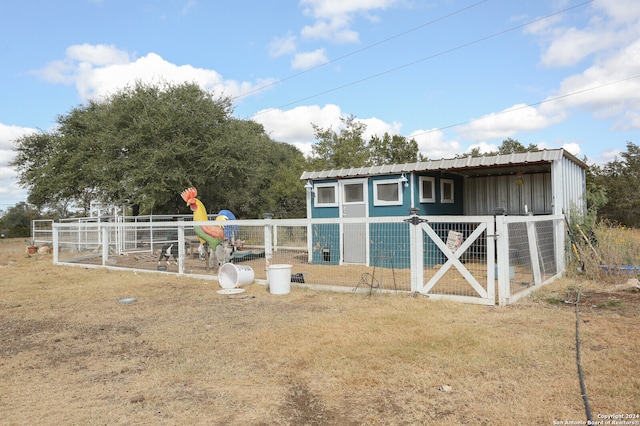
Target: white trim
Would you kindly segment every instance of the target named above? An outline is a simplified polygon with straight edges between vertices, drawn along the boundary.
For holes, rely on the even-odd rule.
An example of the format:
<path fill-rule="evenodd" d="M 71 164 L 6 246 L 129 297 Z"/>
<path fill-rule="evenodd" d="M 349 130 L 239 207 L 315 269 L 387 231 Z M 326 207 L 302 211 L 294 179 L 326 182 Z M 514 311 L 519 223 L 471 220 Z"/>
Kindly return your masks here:
<path fill-rule="evenodd" d="M 425 176 L 419 176 L 419 185 L 420 203 L 436 203 L 435 186 L 435 177 Z M 431 197 L 429 198 L 424 197 L 423 188 L 423 182 L 431 182 Z"/>
<path fill-rule="evenodd" d="M 315 183 L 313 191 L 314 201 L 314 205 L 316 208 L 333 207 L 338 207 L 339 203 L 338 202 L 339 193 L 338 188 L 338 182 L 333 182 L 331 183 Z M 328 187 L 333 187 L 334 191 L 334 201 L 330 203 L 320 203 L 318 199 L 318 195 L 319 189 Z"/>
<path fill-rule="evenodd" d="M 373 181 L 373 186 L 374 206 L 394 206 L 403 204 L 403 188 L 402 183 L 397 179 L 387 179 L 383 180 L 377 180 Z M 387 200 L 380 200 L 378 196 L 378 186 L 381 185 L 394 185 L 394 183 L 397 187 L 397 199 L 393 201 Z"/>
<path fill-rule="evenodd" d="M 447 203 L 454 203 L 455 201 L 455 193 L 454 180 L 450 179 L 440 179 L 440 202 L 444 204 Z M 444 187 L 447 183 L 451 185 L 451 198 L 444 199 Z"/>

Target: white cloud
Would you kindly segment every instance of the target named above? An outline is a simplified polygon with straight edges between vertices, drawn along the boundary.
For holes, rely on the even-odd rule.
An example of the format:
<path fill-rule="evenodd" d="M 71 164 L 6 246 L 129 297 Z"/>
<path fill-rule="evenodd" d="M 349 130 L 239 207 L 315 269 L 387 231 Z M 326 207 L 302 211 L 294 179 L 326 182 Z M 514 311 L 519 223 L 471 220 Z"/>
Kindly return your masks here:
<path fill-rule="evenodd" d="M 327 63 L 328 59 L 325 54 L 325 49 L 318 49 L 311 52 L 304 52 L 296 54 L 292 62 L 292 68 L 297 69 L 305 70 L 321 64 Z"/>
<path fill-rule="evenodd" d="M 594 8 L 609 17 L 614 23 L 632 23 L 637 24 L 640 20 L 640 8 L 638 5 L 637 0 L 617 0 L 613 1 L 609 0 L 594 0 Z"/>
<path fill-rule="evenodd" d="M 606 119 L 613 118 L 615 122 L 615 128 L 627 130 L 640 128 L 640 40 L 601 59 L 581 73 L 569 77 L 562 81 L 558 90 L 558 96 L 570 95 L 557 100 L 550 104 L 548 108 L 562 108 L 577 107 L 590 111 L 597 119 Z"/>
<path fill-rule="evenodd" d="M 574 142 L 569 142 L 571 143 L 564 143 L 562 146 L 563 149 L 577 157 L 581 156 L 582 150 L 579 144 Z"/>
<path fill-rule="evenodd" d="M 228 96 L 237 97 L 276 80 L 264 80 L 256 82 L 244 82 L 233 80 L 226 80 L 216 71 L 185 65 L 176 65 L 165 60 L 155 53 L 150 53 L 143 57 L 132 60 L 129 54 L 112 46 L 100 45 L 93 46 L 85 44 L 68 47 L 65 60 L 52 62 L 43 69 L 35 72 L 42 78 L 55 83 L 75 84 L 79 94 L 83 100 L 102 97 L 113 93 L 138 81 L 150 83 L 172 83 L 195 82 L 205 90 Z"/>
<path fill-rule="evenodd" d="M 436 129 L 431 129 L 429 130 L 417 130 L 408 135 L 407 138 L 416 140 L 420 153 L 429 159 L 433 159 L 452 158 L 463 151 L 461 145 L 457 140 L 447 140 L 443 131 Z"/>
<path fill-rule="evenodd" d="M 15 203 L 26 199 L 27 195 L 26 191 L 17 185 L 17 174 L 15 168 L 9 167 L 9 163 L 15 158 L 15 140 L 23 136 L 36 132 L 38 129 L 27 128 L 11 125 L 0 124 L 0 209 L 5 210 Z"/>
<path fill-rule="evenodd" d="M 471 120 L 468 124 L 457 127 L 456 131 L 464 138 L 480 143 L 488 140 L 503 139 L 514 136 L 519 132 L 540 129 L 562 122 L 570 115 L 571 109 L 579 109 L 589 112 L 597 119 L 613 120 L 615 130 L 627 130 L 640 128 L 640 9 L 634 0 L 623 0 L 616 2 L 597 0 L 593 3 L 592 17 L 583 29 L 564 25 L 560 15 L 527 27 L 526 32 L 541 38 L 548 46 L 541 56 L 541 64 L 550 67 L 560 67 L 575 66 L 588 57 L 594 57 L 592 64 L 579 73 L 567 76 L 546 100 L 535 106 L 518 105 Z M 579 146 L 570 145 L 568 149 L 579 149 Z"/>
<path fill-rule="evenodd" d="M 469 146 L 467 152 L 471 151 L 473 149 L 478 149 L 480 153 L 485 153 L 494 152 L 498 151 L 499 146 L 495 144 L 491 144 L 486 142 L 481 142 L 479 143 L 473 144 Z"/>
<path fill-rule="evenodd" d="M 279 141 L 287 142 L 297 147 L 306 155 L 311 155 L 311 146 L 315 141 L 312 123 L 322 128 L 332 128 L 337 131 L 338 129 L 337 125 L 342 124 L 339 118 L 343 115 L 339 106 L 330 104 L 323 107 L 315 105 L 298 107 L 288 110 L 282 110 L 276 109 L 258 112 L 253 118 L 253 120 L 263 125 L 266 131 L 272 139 Z"/>
<path fill-rule="evenodd" d="M 541 24 L 527 28 L 527 32 L 541 36 L 548 46 L 541 58 L 541 63 L 548 67 L 563 67 L 576 65 L 589 55 L 610 54 L 609 49 L 615 49 L 637 40 L 640 36 L 640 8 L 635 0 L 595 0 L 592 5 L 592 12 L 593 16 L 583 28 L 577 28 L 573 26 L 564 26 L 559 15 L 553 19 L 540 21 Z"/>
<path fill-rule="evenodd" d="M 336 43 L 358 43 L 360 34 L 351 29 L 351 24 L 357 15 L 362 15 L 370 22 L 379 22 L 380 18 L 371 12 L 390 8 L 400 0 L 303 0 L 299 3 L 303 6 L 303 13 L 315 19 L 313 24 L 304 27 L 301 31 L 301 35 L 306 38 L 327 40 Z"/>
<path fill-rule="evenodd" d="M 359 40 L 359 34 L 349 28 L 350 20 L 347 16 L 339 16 L 327 21 L 320 20 L 315 22 L 313 25 L 304 27 L 301 31 L 302 36 L 309 39 L 322 39 L 337 43 L 357 43 Z"/>
<path fill-rule="evenodd" d="M 561 121 L 565 118 L 564 114 L 560 111 L 553 110 L 546 114 L 542 113 L 543 109 L 539 109 L 521 104 L 518 104 L 497 113 L 491 113 L 475 119 L 468 123 L 457 127 L 456 130 L 463 138 L 473 141 L 478 142 L 495 139 L 504 139 L 515 135 L 519 131 L 534 130 L 544 128 Z"/>
<path fill-rule="evenodd" d="M 130 56 L 128 53 L 118 49 L 112 45 L 91 45 L 86 43 L 81 45 L 75 45 L 71 46 L 66 49 L 66 57 L 68 60 L 80 63 L 85 63 L 94 66 L 101 66 L 117 64 L 127 64 L 130 60 Z"/>
<path fill-rule="evenodd" d="M 345 115 L 339 106 L 332 104 L 322 106 L 314 105 L 297 107 L 289 110 L 281 110 L 277 109 L 261 111 L 254 116 L 253 120 L 263 125 L 270 137 L 275 140 L 289 143 L 297 147 L 307 156 L 311 154 L 311 146 L 316 142 L 312 124 L 324 129 L 331 129 L 339 133 L 345 125 L 341 120 Z M 367 141 L 374 135 L 383 136 L 385 132 L 393 135 L 400 134 L 401 124 L 396 122 L 388 123 L 376 117 L 362 119 L 357 117 L 357 121 L 362 123 L 367 127 L 362 137 Z"/>
<path fill-rule="evenodd" d="M 5 151 L 9 151 L 13 149 L 15 145 L 15 140 L 23 136 L 36 132 L 37 130 L 32 128 L 28 128 L 12 125 L 7 125 L 0 123 L 0 150 Z M 2 161 L 0 161 L 0 166 L 12 160 L 8 156 L 3 154 L 0 158 L 2 158 Z"/>
<path fill-rule="evenodd" d="M 599 51 L 611 45 L 613 41 L 614 35 L 609 33 L 597 33 L 590 31 L 585 31 L 574 28 L 567 28 L 569 29 L 557 30 L 549 47 L 542 57 L 541 62 L 544 66 L 551 67 L 566 67 L 576 64 L 589 55 Z"/>
<path fill-rule="evenodd" d="M 402 126 L 399 122 L 388 123 L 376 117 L 364 119 L 357 119 L 357 121 L 362 123 L 366 125 L 366 129 L 363 136 L 366 141 L 369 141 L 372 136 L 376 135 L 382 137 L 386 132 L 390 135 L 400 135 Z"/>
<path fill-rule="evenodd" d="M 343 16 L 359 12 L 366 12 L 379 9 L 385 9 L 390 7 L 399 2 L 399 0 L 301 0 L 300 4 L 304 6 L 304 14 L 312 16 L 318 19 L 330 19 L 339 16 Z"/>
<path fill-rule="evenodd" d="M 290 34 L 285 37 L 276 37 L 270 42 L 268 46 L 269 56 L 275 58 L 285 55 L 295 53 L 296 49 L 296 37 Z"/>

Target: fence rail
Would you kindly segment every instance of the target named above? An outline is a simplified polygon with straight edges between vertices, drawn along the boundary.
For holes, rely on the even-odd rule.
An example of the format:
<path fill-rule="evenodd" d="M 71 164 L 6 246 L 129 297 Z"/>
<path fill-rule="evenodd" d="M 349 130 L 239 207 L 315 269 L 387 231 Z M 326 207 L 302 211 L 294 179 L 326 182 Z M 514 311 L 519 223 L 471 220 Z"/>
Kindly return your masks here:
<path fill-rule="evenodd" d="M 196 226 L 220 226 L 221 222 L 213 220 L 199 222 L 175 217 L 164 220 L 133 220 L 123 217 L 105 221 L 63 221 L 49 224 L 55 264 L 126 269 L 186 275 L 215 280 L 222 264 L 229 262 L 251 266 L 257 283 L 267 284 L 266 265 L 291 264 L 294 285 L 338 291 L 417 292 L 436 299 L 446 299 L 489 305 L 506 305 L 512 303 L 562 274 L 565 268 L 563 216 L 413 216 L 406 218 L 396 217 L 321 219 L 277 219 L 225 221 L 226 237 L 215 250 L 208 253 L 196 234 Z M 350 251 L 361 250 L 361 256 L 345 252 L 345 245 Z M 40 235 L 46 236 L 46 227 L 38 225 Z M 363 259 L 359 262 L 349 261 L 354 258 Z"/>

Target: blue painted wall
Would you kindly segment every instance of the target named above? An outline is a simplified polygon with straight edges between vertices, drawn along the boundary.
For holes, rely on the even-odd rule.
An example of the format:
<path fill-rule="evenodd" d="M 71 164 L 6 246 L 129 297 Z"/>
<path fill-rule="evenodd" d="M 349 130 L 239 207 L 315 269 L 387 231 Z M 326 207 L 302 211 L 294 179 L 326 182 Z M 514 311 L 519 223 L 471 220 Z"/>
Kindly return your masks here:
<path fill-rule="evenodd" d="M 414 207 L 418 208 L 420 216 L 435 215 L 463 215 L 463 187 L 464 181 L 461 177 L 444 173 L 430 174 L 414 175 Z M 412 225 L 404 224 L 370 224 L 370 236 L 369 259 L 370 265 L 381 267 L 409 268 L 409 233 Z M 312 259 L 313 264 L 338 264 L 340 259 L 340 241 L 339 226 L 335 224 L 313 225 L 312 244 L 313 248 Z M 367 187 L 369 204 L 368 208 L 370 217 L 398 216 L 403 217 L 409 217 L 409 209 L 412 205 L 411 200 L 411 186 L 401 186 L 403 201 L 402 205 L 388 206 L 374 206 L 374 181 L 396 179 L 400 179 L 401 175 L 374 176 L 369 178 Z M 419 176 L 429 176 L 435 178 L 435 203 L 420 203 Z M 425 255 L 424 262 L 426 266 L 443 263 L 444 257 L 430 240 L 425 239 Z M 339 207 L 315 207 L 313 198 L 311 211 L 309 216 L 313 218 L 336 218 L 340 216 Z M 449 179 L 454 181 L 454 203 L 441 203 L 441 179 Z M 337 183 L 336 179 L 332 180 L 315 181 L 314 184 L 323 183 Z M 385 234 L 394 237 L 385 238 Z"/>
<path fill-rule="evenodd" d="M 338 265 L 340 260 L 340 243 L 339 224 L 314 224 L 312 227 L 312 264 L 323 264 Z"/>

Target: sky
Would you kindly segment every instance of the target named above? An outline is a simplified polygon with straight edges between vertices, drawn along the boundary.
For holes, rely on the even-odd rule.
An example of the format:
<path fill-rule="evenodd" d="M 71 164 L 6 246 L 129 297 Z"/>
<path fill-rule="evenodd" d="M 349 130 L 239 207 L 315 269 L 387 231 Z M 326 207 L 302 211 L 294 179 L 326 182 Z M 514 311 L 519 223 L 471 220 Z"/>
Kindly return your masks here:
<path fill-rule="evenodd" d="M 549 149 L 563 148 L 592 164 L 605 164 L 626 150 L 627 142 L 640 143 L 640 2 L 634 0 L 357 0 L 60 0 L 0 1 L 0 211 L 27 200 L 28 191 L 17 184 L 17 172 L 9 165 L 15 154 L 16 139 L 29 134 L 55 131 L 56 119 L 91 100 L 99 100 L 139 81 L 155 84 L 193 82 L 210 92 L 233 99 L 233 117 L 260 122 L 273 140 L 294 144 L 308 156 L 315 141 L 313 126 L 340 131 L 340 117 L 353 116 L 366 125 L 365 139 L 386 133 L 415 139 L 422 154 L 431 159 L 450 158 L 478 147 L 482 152 L 494 150 L 507 138 Z"/>

